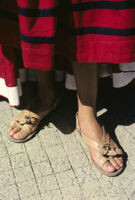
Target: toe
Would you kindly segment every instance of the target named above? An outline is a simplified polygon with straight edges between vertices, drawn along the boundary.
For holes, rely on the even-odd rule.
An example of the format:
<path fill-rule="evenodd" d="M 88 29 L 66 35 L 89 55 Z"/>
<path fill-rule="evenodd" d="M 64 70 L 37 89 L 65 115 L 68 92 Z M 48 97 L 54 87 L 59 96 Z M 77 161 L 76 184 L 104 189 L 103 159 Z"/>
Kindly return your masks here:
<path fill-rule="evenodd" d="M 21 131 L 17 132 L 17 133 L 13 135 L 13 138 L 17 140 L 21 140 L 25 139 L 25 138 L 27 134 L 26 134 L 22 131 Z"/>
<path fill-rule="evenodd" d="M 14 127 L 15 129 L 16 123 L 15 121 L 14 121 L 12 122 L 11 122 L 8 128 L 8 132 L 10 132 Z"/>
<path fill-rule="evenodd" d="M 115 168 L 109 161 L 105 163 L 103 167 L 103 169 L 105 172 L 112 173 L 115 171 Z"/>
<path fill-rule="evenodd" d="M 117 162 L 117 163 L 119 166 L 120 167 L 124 166 L 123 165 L 123 158 L 122 157 L 118 158 L 117 157 L 113 159 Z"/>
<path fill-rule="evenodd" d="M 120 167 L 119 165 L 114 158 L 110 158 L 110 162 L 114 167 L 117 171 Z"/>
<path fill-rule="evenodd" d="M 9 130 L 9 135 L 12 136 L 21 130 L 20 126 L 15 126 L 10 132 Z"/>

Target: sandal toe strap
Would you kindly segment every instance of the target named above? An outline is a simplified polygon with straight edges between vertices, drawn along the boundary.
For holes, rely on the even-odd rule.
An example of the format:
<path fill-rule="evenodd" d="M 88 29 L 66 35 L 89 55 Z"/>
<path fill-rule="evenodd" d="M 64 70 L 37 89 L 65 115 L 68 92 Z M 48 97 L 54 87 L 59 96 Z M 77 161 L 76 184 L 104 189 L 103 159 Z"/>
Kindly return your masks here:
<path fill-rule="evenodd" d="M 21 113 L 21 117 L 14 119 L 16 123 L 20 126 L 21 130 L 20 131 L 24 134 L 22 135 L 26 136 L 30 134 L 33 133 L 33 132 L 37 127 L 40 121 L 40 117 L 34 113 L 33 113 L 29 111 L 25 110 Z"/>
<path fill-rule="evenodd" d="M 16 122 L 20 125 L 22 126 L 27 125 L 32 125 L 32 126 L 37 124 L 40 120 L 40 117 L 37 115 L 29 111 L 24 111 L 20 114 L 22 114 L 22 117 L 20 119 L 16 119 Z"/>
<path fill-rule="evenodd" d="M 102 156 L 99 160 L 97 164 L 97 165 L 103 169 L 104 165 L 108 162 L 110 162 L 112 158 L 117 157 L 118 157 L 118 155 L 105 157 L 105 156 L 102 155 Z M 122 156 L 121 154 L 120 156 Z"/>
<path fill-rule="evenodd" d="M 122 150 L 113 142 L 115 141 L 110 140 L 109 143 L 106 143 L 102 145 L 101 150 L 101 154 L 106 157 L 118 157 L 123 155 Z"/>
<path fill-rule="evenodd" d="M 100 168 L 101 166 L 102 170 L 104 166 L 110 159 L 111 158 L 107 158 L 103 156 L 98 160 L 98 163 L 97 163 Z"/>

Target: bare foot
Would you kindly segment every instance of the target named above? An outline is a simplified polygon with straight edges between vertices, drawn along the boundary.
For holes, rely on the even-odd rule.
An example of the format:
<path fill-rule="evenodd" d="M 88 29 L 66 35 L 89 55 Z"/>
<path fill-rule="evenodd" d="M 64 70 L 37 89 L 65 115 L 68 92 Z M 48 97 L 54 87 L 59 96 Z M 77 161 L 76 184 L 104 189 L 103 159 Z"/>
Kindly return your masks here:
<path fill-rule="evenodd" d="M 56 108 L 56 107 L 59 102 L 59 97 L 55 94 L 49 98 L 49 95 L 46 101 L 43 101 L 39 100 L 27 109 L 24 110 L 18 115 L 14 118 L 13 117 L 12 121 L 9 126 L 8 131 L 9 136 L 12 141 L 14 140 L 22 141 L 26 139 L 27 141 L 27 137 L 29 138 L 36 130 L 40 122 L 43 118 L 44 117 L 48 115 L 52 110 Z"/>
<path fill-rule="evenodd" d="M 85 106 L 85 108 L 84 109 L 80 109 L 78 113 L 78 121 L 80 129 L 87 141 L 85 142 L 90 143 L 90 150 L 92 159 L 96 165 L 104 171 L 104 172 L 111 173 L 115 172 L 123 166 L 123 156 L 122 158 L 123 153 L 121 149 L 116 145 L 112 139 L 111 139 L 109 144 L 108 142 L 108 147 L 106 146 L 108 152 L 105 152 L 113 155 L 109 157 L 111 159 L 107 159 L 102 151 L 101 153 L 102 149 L 104 151 L 105 149 L 98 148 L 104 145 L 102 144 L 106 142 L 103 141 L 103 130 L 99 125 L 95 117 L 95 115 L 93 109 L 89 107 Z M 105 138 L 109 137 L 109 135 L 105 134 Z M 118 157 L 117 155 L 122 155 Z M 110 144 L 111 145 L 111 149 L 110 146 Z M 110 154 L 105 154 L 108 155 Z M 94 140 L 94 144 L 93 142 Z M 95 147 L 94 145 L 95 143 Z"/>

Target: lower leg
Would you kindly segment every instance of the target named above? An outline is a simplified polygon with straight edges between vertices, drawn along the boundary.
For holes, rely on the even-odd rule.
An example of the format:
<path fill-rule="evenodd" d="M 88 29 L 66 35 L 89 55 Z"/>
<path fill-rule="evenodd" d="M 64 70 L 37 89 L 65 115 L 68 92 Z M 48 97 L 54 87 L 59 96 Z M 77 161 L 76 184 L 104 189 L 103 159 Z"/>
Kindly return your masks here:
<path fill-rule="evenodd" d="M 100 144 L 102 143 L 103 131 L 96 119 L 95 111 L 96 105 L 97 92 L 98 84 L 98 67 L 96 63 L 89 64 L 85 63 L 81 64 L 82 63 L 75 63 L 73 66 L 76 83 L 78 95 L 78 119 L 80 128 L 83 133 L 89 138 L 95 141 Z M 109 162 L 108 162 L 104 165 L 103 170 L 109 173 L 110 173 L 114 171 L 122 166 L 122 160 L 121 158 L 119 159 L 112 159 L 111 163 Z M 101 155 L 92 149 L 91 150 L 91 154 L 95 163 L 98 163 L 99 158 Z"/>
<path fill-rule="evenodd" d="M 57 94 L 54 81 L 54 77 L 53 72 L 48 71 L 44 71 L 36 70 L 36 74 L 38 82 L 38 100 L 37 98 L 38 103 L 34 103 L 31 107 L 31 111 L 36 112 L 36 113 L 42 110 L 42 109 L 46 109 L 50 107 L 53 103 L 57 97 Z"/>
<path fill-rule="evenodd" d="M 101 134 L 102 130 L 101 128 L 97 122 L 96 117 L 96 104 L 98 85 L 98 67 L 96 63 L 89 64 L 87 63 L 82 63 L 84 64 L 78 63 L 76 63 L 73 65 L 75 77 L 77 89 L 78 97 L 78 116 L 80 123 L 81 121 L 80 127 L 82 131 L 89 135 L 89 130 L 91 130 L 91 137 L 92 139 L 101 140 L 102 135 Z"/>

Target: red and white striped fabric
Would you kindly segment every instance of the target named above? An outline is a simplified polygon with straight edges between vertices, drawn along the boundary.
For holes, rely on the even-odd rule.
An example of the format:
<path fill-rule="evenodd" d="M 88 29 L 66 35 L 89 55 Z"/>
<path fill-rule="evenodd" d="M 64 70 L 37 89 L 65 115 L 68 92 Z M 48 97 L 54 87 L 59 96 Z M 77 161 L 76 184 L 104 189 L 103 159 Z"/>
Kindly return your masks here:
<path fill-rule="evenodd" d="M 98 0 L 72 0 L 72 5 L 74 17 L 77 45 L 77 54 L 78 62 L 87 62 L 110 63 L 124 63 L 133 62 L 135 59 L 135 1 L 127 0 L 104 0 L 106 1 Z"/>
<path fill-rule="evenodd" d="M 73 0 L 70 4 L 69 8 L 72 12 L 69 14 L 73 15 L 73 23 L 75 25 L 71 27 L 70 33 L 75 35 L 74 39 L 76 44 L 76 58 L 78 62 L 118 63 L 126 63 L 135 61 L 135 2 L 130 0 L 107 0 L 103 1 L 99 0 Z M 56 12 L 59 1 L 53 0 L 39 0 L 37 4 L 36 1 L 22 0 L 18 0 L 18 7 L 21 36 L 21 41 L 24 61 L 24 65 L 29 68 L 41 69 L 42 70 L 49 70 L 52 65 L 53 56 L 54 52 L 54 41 L 56 29 Z M 66 0 L 65 4 L 70 1 Z"/>
<path fill-rule="evenodd" d="M 19 89 L 21 89 L 20 85 L 19 79 L 15 76 L 15 66 L 14 62 L 10 60 L 4 55 L 2 45 L 0 45 L 0 95 L 8 99 L 10 104 L 10 105 L 14 106 L 18 106 L 19 104 L 19 96 L 21 96 L 22 91 Z M 12 50 L 12 55 L 14 52 L 12 48 Z M 8 47 L 8 51 L 9 53 L 9 49 Z M 7 48 L 6 49 L 7 51 Z"/>
<path fill-rule="evenodd" d="M 99 0 L 72 0 L 72 2 L 69 0 L 65 0 L 64 3 L 62 4 L 68 4 L 69 21 L 67 20 L 69 24 L 70 30 L 67 30 L 70 34 L 75 45 L 75 50 L 74 61 L 76 58 L 78 62 L 87 62 L 110 63 L 127 63 L 135 61 L 135 2 L 130 0 L 107 0 L 103 1 Z M 59 3 L 63 2 L 62 0 L 41 0 L 37 1 L 29 0 L 17 0 L 18 13 L 19 17 L 19 23 L 21 35 L 21 44 L 23 56 L 24 66 L 30 68 L 34 69 L 47 70 L 51 70 L 53 59 L 55 43 L 55 39 L 57 23 L 57 8 Z M 18 18 L 15 15 L 11 17 L 11 13 L 8 13 L 8 15 L 3 17 L 9 18 L 15 21 Z M 0 6 L 4 4 L 2 0 L 2 2 L 0 2 Z M 73 15 L 73 22 L 71 19 Z M 10 0 L 6 0 L 7 2 Z M 12 5 L 11 0 L 10 3 Z"/>

